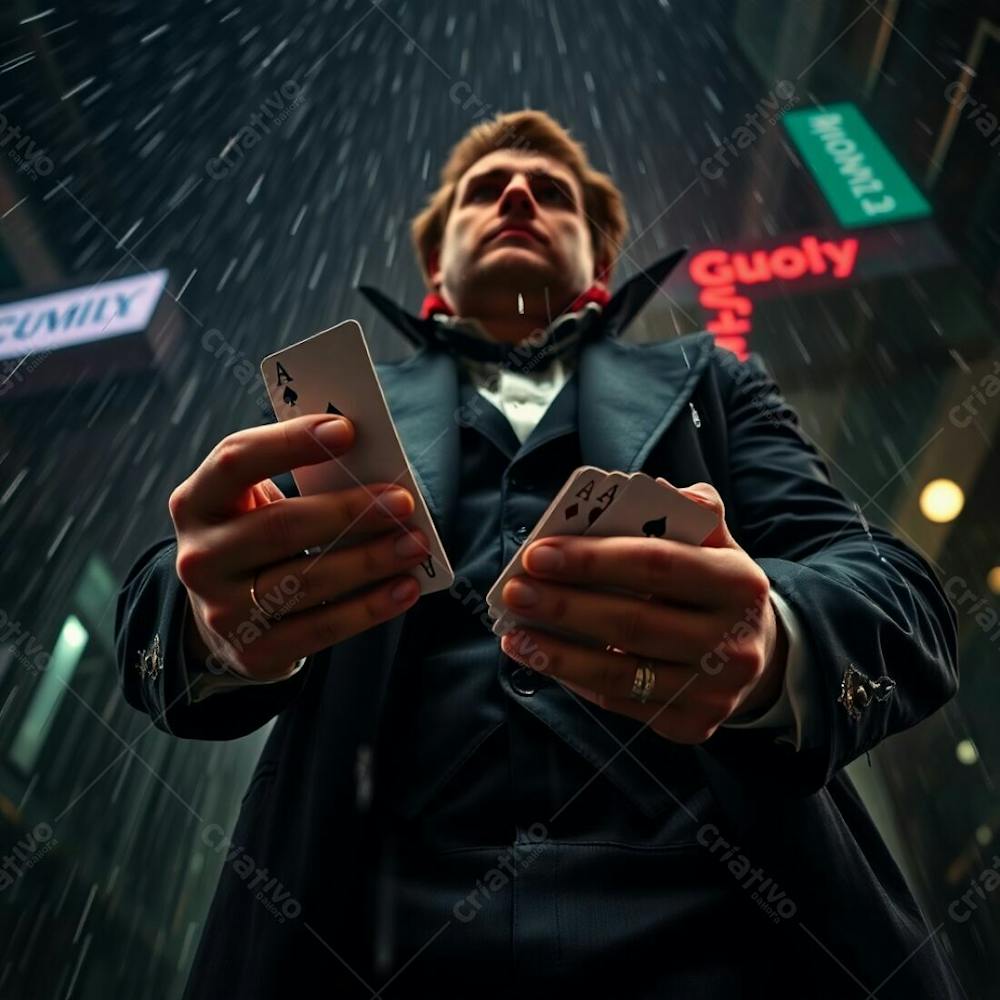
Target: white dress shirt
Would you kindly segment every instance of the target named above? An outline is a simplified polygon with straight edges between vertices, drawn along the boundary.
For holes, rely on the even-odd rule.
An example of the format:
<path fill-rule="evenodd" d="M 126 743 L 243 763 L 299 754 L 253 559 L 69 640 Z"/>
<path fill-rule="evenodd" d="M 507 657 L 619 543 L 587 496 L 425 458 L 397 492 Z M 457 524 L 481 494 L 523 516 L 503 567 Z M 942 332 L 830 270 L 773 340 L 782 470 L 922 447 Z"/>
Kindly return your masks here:
<path fill-rule="evenodd" d="M 576 367 L 574 357 L 569 355 L 554 359 L 545 370 L 517 372 L 493 363 L 460 358 L 479 392 L 507 417 L 519 441 L 524 442 Z M 808 689 L 801 627 L 794 612 L 784 599 L 772 588 L 770 592 L 773 606 L 788 637 L 788 654 L 783 688 L 777 703 L 757 716 L 723 724 L 728 728 L 774 728 L 776 740 L 793 744 L 796 750 L 801 748 L 807 715 Z M 227 673 L 223 675 L 201 675 L 189 684 L 192 700 L 197 701 L 221 691 L 247 684 L 278 683 L 250 679 Z M 462 329 L 486 336 L 485 330 L 475 321 L 457 321 L 448 317 L 449 322 L 462 322 Z M 300 670 L 305 661 L 303 657 L 283 680 Z"/>

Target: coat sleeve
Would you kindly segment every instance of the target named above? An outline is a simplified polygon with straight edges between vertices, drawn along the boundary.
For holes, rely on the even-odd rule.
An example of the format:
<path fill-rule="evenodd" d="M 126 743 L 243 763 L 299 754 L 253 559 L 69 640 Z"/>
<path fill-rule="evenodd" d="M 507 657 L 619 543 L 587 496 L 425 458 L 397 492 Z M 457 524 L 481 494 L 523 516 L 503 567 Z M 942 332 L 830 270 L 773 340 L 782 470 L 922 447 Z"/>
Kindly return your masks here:
<path fill-rule="evenodd" d="M 250 734 L 279 714 L 301 691 L 316 657 L 309 657 L 293 675 L 274 683 L 240 685 L 196 700 L 194 690 L 208 673 L 204 665 L 186 659 L 183 641 L 190 604 L 187 592 L 176 574 L 177 541 L 171 535 L 152 544 L 134 562 L 119 591 L 116 608 L 115 637 L 121 689 L 128 704 L 148 715 L 158 729 L 184 739 L 231 740 Z M 143 651 L 156 649 L 160 669 L 154 674 L 140 671 L 139 664 Z M 286 473 L 272 478 L 287 497 L 299 495 L 292 476 Z M 260 425 L 276 422 L 273 413 L 262 412 Z"/>
<path fill-rule="evenodd" d="M 252 733 L 278 714 L 300 691 L 314 660 L 310 656 L 296 673 L 280 682 L 242 686 L 199 701 L 193 700 L 188 680 L 198 676 L 199 664 L 185 663 L 183 642 L 186 617 L 190 610 L 188 594 L 176 574 L 176 540 L 170 536 L 153 544 L 138 557 L 127 575 L 118 594 L 115 621 L 115 638 L 121 689 L 128 704 L 149 716 L 157 729 L 185 739 L 232 740 Z M 159 670 L 139 670 L 142 652 L 155 649 Z"/>
<path fill-rule="evenodd" d="M 887 737 L 915 725 L 947 702 L 958 690 L 957 613 L 927 560 L 888 531 L 868 523 L 862 511 L 832 484 L 828 468 L 757 356 L 741 363 L 730 352 L 715 347 L 715 367 L 726 416 L 728 463 L 720 479 L 730 532 L 767 575 L 773 588 L 793 610 L 802 627 L 810 679 L 810 726 L 799 751 L 763 731 L 721 728 L 702 746 L 743 781 L 764 783 L 788 792 L 806 794 L 824 786 L 836 772 Z M 844 692 L 853 693 L 851 707 Z"/>
<path fill-rule="evenodd" d="M 185 673 L 192 700 L 197 701 L 240 687 L 277 683 L 275 681 L 259 680 L 228 673 L 222 674 L 212 674 L 199 672 L 190 666 L 186 654 L 182 657 L 185 667 Z M 306 661 L 306 657 L 302 657 L 295 663 L 293 672 L 300 670 Z"/>

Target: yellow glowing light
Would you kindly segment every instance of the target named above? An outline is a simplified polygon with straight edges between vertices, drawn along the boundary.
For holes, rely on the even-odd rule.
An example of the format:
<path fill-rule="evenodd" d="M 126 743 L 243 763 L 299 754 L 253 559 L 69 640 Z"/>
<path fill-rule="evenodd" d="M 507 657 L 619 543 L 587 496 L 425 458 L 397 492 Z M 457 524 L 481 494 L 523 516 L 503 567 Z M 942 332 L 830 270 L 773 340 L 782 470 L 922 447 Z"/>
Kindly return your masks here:
<path fill-rule="evenodd" d="M 973 741 L 966 739 L 962 739 L 956 746 L 956 756 L 961 763 L 967 765 L 973 765 L 978 761 L 979 757 L 978 751 Z"/>
<path fill-rule="evenodd" d="M 964 505 L 964 494 L 960 486 L 952 480 L 944 478 L 938 478 L 927 483 L 921 492 L 919 502 L 920 509 L 924 516 L 935 523 L 944 523 L 955 519 L 961 511 Z"/>
<path fill-rule="evenodd" d="M 990 590 L 996 594 L 1000 594 L 1000 564 L 991 568 L 987 575 L 987 584 Z"/>

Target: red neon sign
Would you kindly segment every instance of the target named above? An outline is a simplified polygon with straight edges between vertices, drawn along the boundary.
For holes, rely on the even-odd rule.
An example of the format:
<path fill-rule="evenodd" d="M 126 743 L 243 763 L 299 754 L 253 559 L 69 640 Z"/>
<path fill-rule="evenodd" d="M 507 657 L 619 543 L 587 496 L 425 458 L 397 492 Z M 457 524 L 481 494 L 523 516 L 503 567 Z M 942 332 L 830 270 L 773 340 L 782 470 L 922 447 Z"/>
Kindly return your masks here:
<path fill-rule="evenodd" d="M 708 249 L 700 252 L 690 260 L 688 269 L 690 277 L 699 290 L 698 301 L 707 310 L 717 313 L 706 325 L 720 346 L 733 351 L 742 360 L 747 357 L 747 335 L 750 331 L 753 303 L 749 297 L 737 293 L 737 285 L 751 286 L 776 281 L 790 281 L 809 276 L 828 276 L 840 281 L 852 276 L 857 258 L 858 242 L 857 238 L 847 238 L 839 241 L 821 240 L 812 235 L 805 235 L 795 244 L 782 245 L 775 248 L 733 252 L 722 249 Z"/>

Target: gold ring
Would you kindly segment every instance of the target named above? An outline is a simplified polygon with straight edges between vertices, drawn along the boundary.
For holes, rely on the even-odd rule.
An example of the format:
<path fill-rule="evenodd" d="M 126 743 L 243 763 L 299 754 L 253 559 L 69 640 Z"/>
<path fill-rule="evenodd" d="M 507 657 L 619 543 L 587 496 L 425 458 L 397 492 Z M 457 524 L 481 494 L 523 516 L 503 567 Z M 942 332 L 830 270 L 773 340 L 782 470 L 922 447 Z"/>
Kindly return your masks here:
<path fill-rule="evenodd" d="M 250 588 L 250 596 L 253 604 L 268 621 L 280 621 L 281 614 L 272 614 L 265 610 L 258 601 L 255 592 L 255 588 L 260 569 L 254 576 Z"/>
<path fill-rule="evenodd" d="M 656 675 L 649 660 L 641 660 L 636 668 L 630 698 L 643 704 L 647 702 L 655 687 Z"/>

